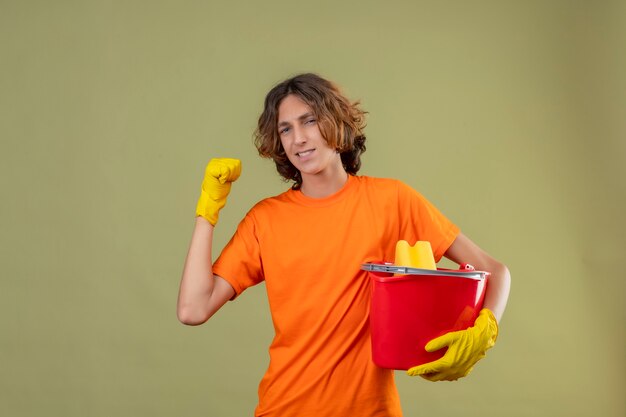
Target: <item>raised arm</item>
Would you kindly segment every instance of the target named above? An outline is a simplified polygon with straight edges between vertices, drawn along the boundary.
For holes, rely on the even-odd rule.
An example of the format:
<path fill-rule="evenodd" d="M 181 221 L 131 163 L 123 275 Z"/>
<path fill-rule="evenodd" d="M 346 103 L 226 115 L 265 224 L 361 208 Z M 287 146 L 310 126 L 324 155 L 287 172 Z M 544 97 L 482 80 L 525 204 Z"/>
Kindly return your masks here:
<path fill-rule="evenodd" d="M 240 160 L 223 158 L 221 159 L 212 159 L 207 166 L 200 196 L 196 210 L 196 223 L 184 267 L 180 285 L 177 307 L 177 317 L 183 323 L 189 325 L 198 325 L 205 322 L 236 293 L 230 284 L 222 278 L 213 274 L 211 253 L 214 227 L 217 222 L 220 209 L 224 206 L 231 187 L 231 183 L 239 177 L 241 170 Z"/>

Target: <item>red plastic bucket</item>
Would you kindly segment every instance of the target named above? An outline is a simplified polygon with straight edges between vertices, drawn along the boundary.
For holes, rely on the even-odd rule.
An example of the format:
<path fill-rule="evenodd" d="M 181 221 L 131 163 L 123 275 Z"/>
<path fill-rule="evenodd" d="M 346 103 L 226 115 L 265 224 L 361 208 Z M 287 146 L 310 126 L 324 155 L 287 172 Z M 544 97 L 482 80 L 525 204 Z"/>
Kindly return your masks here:
<path fill-rule="evenodd" d="M 480 271 L 454 270 L 424 270 L 412 268 L 397 267 L 381 264 L 367 264 L 362 267 L 369 271 L 372 282 L 370 320 L 373 362 L 379 367 L 404 370 L 418 365 L 439 359 L 445 353 L 445 349 L 429 353 L 424 348 L 427 342 L 450 331 L 462 330 L 472 326 L 482 307 L 489 273 Z M 407 272 L 409 274 L 394 276 L 393 272 Z"/>

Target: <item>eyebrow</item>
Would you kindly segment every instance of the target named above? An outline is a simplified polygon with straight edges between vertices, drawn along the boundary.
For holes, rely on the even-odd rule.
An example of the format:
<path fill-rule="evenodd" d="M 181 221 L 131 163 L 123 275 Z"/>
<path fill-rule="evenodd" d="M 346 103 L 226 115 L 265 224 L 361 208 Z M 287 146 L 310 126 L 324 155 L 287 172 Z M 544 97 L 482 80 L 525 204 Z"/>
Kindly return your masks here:
<path fill-rule="evenodd" d="M 298 118 L 296 119 L 301 121 L 310 117 L 314 116 L 314 113 L 312 112 L 308 112 L 296 117 Z M 278 127 L 284 126 L 286 125 L 290 125 L 290 122 L 286 121 L 282 121 L 278 123 Z"/>

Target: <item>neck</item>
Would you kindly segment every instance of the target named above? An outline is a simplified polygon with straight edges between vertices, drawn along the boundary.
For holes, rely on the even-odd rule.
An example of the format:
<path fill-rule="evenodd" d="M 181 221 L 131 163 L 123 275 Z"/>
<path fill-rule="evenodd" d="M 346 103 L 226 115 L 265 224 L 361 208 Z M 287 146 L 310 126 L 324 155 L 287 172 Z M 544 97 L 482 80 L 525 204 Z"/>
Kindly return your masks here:
<path fill-rule="evenodd" d="M 339 191 L 345 184 L 348 178 L 348 175 L 340 161 L 338 165 L 334 165 L 319 173 L 311 175 L 303 175 L 302 180 L 301 191 L 305 196 L 313 198 L 323 198 L 331 195 Z"/>

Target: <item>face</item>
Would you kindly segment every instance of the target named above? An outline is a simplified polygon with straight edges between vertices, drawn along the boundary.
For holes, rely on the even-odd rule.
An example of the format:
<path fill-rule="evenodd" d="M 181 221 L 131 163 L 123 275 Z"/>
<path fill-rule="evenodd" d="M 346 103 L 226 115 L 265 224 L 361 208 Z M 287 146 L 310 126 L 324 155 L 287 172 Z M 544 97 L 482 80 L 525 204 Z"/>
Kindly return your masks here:
<path fill-rule="evenodd" d="M 302 174 L 303 184 L 308 176 L 334 173 L 338 170 L 343 171 L 340 155 L 327 144 L 320 131 L 317 119 L 312 109 L 296 95 L 290 94 L 283 99 L 278 108 L 278 131 L 283 148 L 289 160 Z"/>

